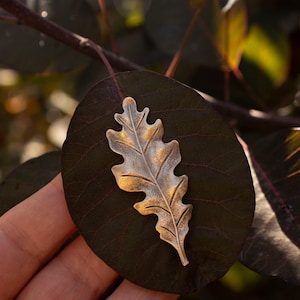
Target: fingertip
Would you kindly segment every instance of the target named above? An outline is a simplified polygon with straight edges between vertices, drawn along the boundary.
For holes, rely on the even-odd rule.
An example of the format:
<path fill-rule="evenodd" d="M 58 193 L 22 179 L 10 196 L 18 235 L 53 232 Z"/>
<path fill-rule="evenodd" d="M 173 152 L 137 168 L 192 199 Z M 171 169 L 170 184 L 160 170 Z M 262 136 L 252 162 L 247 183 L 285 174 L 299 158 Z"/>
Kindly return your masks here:
<path fill-rule="evenodd" d="M 127 280 L 124 280 L 111 296 L 106 299 L 111 300 L 116 300 L 120 299 L 125 300 L 174 300 L 179 298 L 179 295 L 175 294 L 170 294 L 158 291 L 150 290 L 137 285 Z"/>

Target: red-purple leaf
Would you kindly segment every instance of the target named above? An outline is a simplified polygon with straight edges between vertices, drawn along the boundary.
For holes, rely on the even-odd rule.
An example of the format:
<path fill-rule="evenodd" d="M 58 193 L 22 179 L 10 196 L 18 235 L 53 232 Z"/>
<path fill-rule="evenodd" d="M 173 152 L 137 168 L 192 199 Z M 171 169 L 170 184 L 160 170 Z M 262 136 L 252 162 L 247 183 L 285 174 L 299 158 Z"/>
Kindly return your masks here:
<path fill-rule="evenodd" d="M 60 165 L 61 155 L 60 151 L 53 151 L 27 161 L 19 166 L 10 173 L 0 184 L 0 216 L 17 204 L 25 199 L 45 185 L 60 172 Z"/>
<path fill-rule="evenodd" d="M 256 207 L 255 216 L 250 236 L 248 238 L 241 255 L 241 260 L 245 265 L 262 274 L 276 276 L 289 282 L 295 284 L 300 284 L 300 199 L 299 187 L 300 181 L 300 131 L 287 129 L 268 136 L 257 143 L 249 149 L 252 166 L 252 170 L 256 195 Z"/>
<path fill-rule="evenodd" d="M 65 193 L 70 212 L 81 233 L 95 253 L 124 277 L 131 281 L 148 288 L 181 294 L 195 291 L 223 275 L 237 258 L 252 221 L 254 207 L 253 190 L 249 169 L 244 153 L 233 132 L 222 119 L 193 89 L 161 75 L 149 72 L 126 72 L 117 75 L 117 80 L 124 95 L 134 97 L 139 110 L 149 106 L 148 124 L 153 124 L 157 119 L 161 119 L 164 125 L 164 143 L 175 139 L 179 142 L 182 161 L 175 169 L 175 175 L 187 174 L 189 181 L 188 190 L 181 202 L 193 204 L 193 216 L 189 223 L 190 230 L 185 239 L 185 248 L 190 264 L 183 267 L 175 249 L 159 239 L 159 235 L 154 229 L 157 219 L 155 215 L 142 216 L 133 207 L 134 203 L 141 201 L 145 196 L 141 193 L 131 193 L 123 191 L 118 187 L 110 167 L 122 163 L 122 157 L 110 150 L 106 136 L 107 129 L 120 130 L 120 126 L 114 120 L 114 113 L 123 113 L 122 105 L 113 82 L 110 78 L 102 81 L 92 88 L 79 105 L 71 122 L 66 141 L 63 147 L 62 164 L 62 171 Z"/>

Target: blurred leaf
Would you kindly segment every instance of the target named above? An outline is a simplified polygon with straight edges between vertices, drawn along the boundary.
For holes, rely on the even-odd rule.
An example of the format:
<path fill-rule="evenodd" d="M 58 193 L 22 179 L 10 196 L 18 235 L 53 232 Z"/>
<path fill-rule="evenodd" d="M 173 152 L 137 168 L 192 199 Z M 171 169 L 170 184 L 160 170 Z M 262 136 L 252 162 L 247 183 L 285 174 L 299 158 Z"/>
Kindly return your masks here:
<path fill-rule="evenodd" d="M 259 286 L 263 283 L 265 278 L 257 273 L 245 267 L 245 266 L 238 262 L 236 262 L 225 275 L 220 280 L 221 283 L 225 286 L 226 286 L 232 290 L 240 293 L 247 290 L 253 289 L 253 287 L 255 287 Z"/>
<path fill-rule="evenodd" d="M 165 142 L 175 139 L 179 142 L 182 161 L 175 169 L 175 175 L 187 174 L 189 178 L 188 190 L 182 201 L 193 205 L 193 216 L 189 223 L 190 230 L 185 241 L 186 252 L 190 262 L 189 266 L 183 267 L 178 257 L 176 250 L 160 239 L 154 228 L 157 220 L 155 215 L 142 216 L 133 208 L 133 204 L 143 199 L 142 193 L 130 193 L 120 190 L 110 169 L 114 165 L 122 162 L 122 158 L 110 150 L 105 134 L 108 128 L 120 130 L 112 115 L 122 112 L 121 102 L 110 78 L 99 82 L 87 95 L 79 105 L 70 124 L 67 138 L 63 147 L 62 170 L 65 193 L 70 212 L 81 233 L 95 253 L 125 278 L 145 287 L 176 293 L 190 293 L 197 290 L 223 275 L 237 258 L 251 223 L 254 209 L 253 190 L 248 166 L 244 154 L 232 130 L 227 127 L 220 116 L 214 112 L 193 89 L 158 74 L 149 72 L 125 72 L 117 75 L 117 79 L 124 96 L 134 97 L 140 110 L 145 107 L 150 107 L 148 121 L 150 125 L 158 118 L 162 119 L 165 131 L 164 138 Z"/>
<path fill-rule="evenodd" d="M 246 34 L 247 26 L 247 19 L 245 2 L 241 0 L 236 2 L 228 11 L 222 13 L 222 8 L 218 0 L 207 1 L 201 12 L 199 19 L 184 50 L 183 57 L 186 60 L 194 63 L 212 66 L 218 66 L 223 65 L 223 58 L 227 58 L 233 68 L 239 64 Z M 146 28 L 151 38 L 161 50 L 173 56 L 177 50 L 192 18 L 194 11 L 187 2 L 183 1 L 161 0 L 163 1 L 153 1 L 146 16 Z"/>
<path fill-rule="evenodd" d="M 222 10 L 222 15 L 220 19 L 220 23 L 215 38 L 220 48 L 220 51 L 226 59 L 230 67 L 234 68 L 238 66 L 243 52 L 246 38 L 247 28 L 247 14 L 245 2 L 240 0 L 236 0 L 234 1 L 228 1 L 228 5 L 224 6 Z"/>
<path fill-rule="evenodd" d="M 100 13 L 100 9 L 98 0 L 85 0 L 86 4 L 87 2 L 93 10 L 98 13 L 99 11 Z M 106 2 L 108 2 L 107 0 Z M 110 0 L 109 2 L 111 2 Z"/>
<path fill-rule="evenodd" d="M 147 10 L 148 9 L 151 2 L 151 0 L 114 0 L 114 4 L 118 12 L 126 18 L 126 26 L 133 28 L 139 26 L 143 23 L 144 19 L 144 15 Z"/>
<path fill-rule="evenodd" d="M 267 96 L 274 87 L 278 86 L 286 79 L 289 68 L 289 61 L 290 55 L 289 46 L 286 37 L 275 27 L 271 28 L 270 26 L 252 25 L 249 32 L 241 64 L 241 70 L 243 73 L 245 78 L 256 92 L 261 96 Z"/>
<path fill-rule="evenodd" d="M 233 6 L 239 2 L 242 2 L 239 0 L 219 0 L 222 6 L 223 5 L 224 5 L 222 9 L 225 12 L 230 11 L 228 10 L 232 9 Z"/>
<path fill-rule="evenodd" d="M 243 263 L 257 272 L 266 275 L 276 276 L 291 283 L 300 285 L 300 236 L 299 232 L 300 202 L 299 184 L 300 180 L 300 129 L 295 130 L 283 130 L 267 137 L 260 141 L 250 148 L 250 156 L 253 167 L 252 171 L 253 175 L 256 194 L 256 208 L 254 222 L 252 228 L 241 255 L 241 260 Z"/>
<path fill-rule="evenodd" d="M 45 154 L 39 157 L 29 160 L 18 167 L 13 171 L 4 179 L 0 185 L 0 216 L 11 208 L 31 195 L 45 185 L 60 172 L 60 151 L 54 151 Z"/>
<path fill-rule="evenodd" d="M 202 8 L 202 7 L 206 2 L 208 0 L 190 0 L 190 6 L 193 8 Z"/>
<path fill-rule="evenodd" d="M 0 41 L 0 64 L 19 71 L 29 73 L 52 72 L 65 72 L 73 69 L 89 61 L 89 58 L 79 53 L 35 30 L 22 25 L 16 25 L 3 22 L 0 22 L 0 30 L 2 34 Z M 86 2 L 83 0 L 76 1 L 68 0 L 61 1 L 57 0 L 41 0 L 25 1 L 21 1 L 26 3 L 28 7 L 45 17 L 74 32 L 90 38 L 96 41 L 99 41 L 100 34 L 95 14 Z M 6 14 L 1 9 L 0 14 Z"/>

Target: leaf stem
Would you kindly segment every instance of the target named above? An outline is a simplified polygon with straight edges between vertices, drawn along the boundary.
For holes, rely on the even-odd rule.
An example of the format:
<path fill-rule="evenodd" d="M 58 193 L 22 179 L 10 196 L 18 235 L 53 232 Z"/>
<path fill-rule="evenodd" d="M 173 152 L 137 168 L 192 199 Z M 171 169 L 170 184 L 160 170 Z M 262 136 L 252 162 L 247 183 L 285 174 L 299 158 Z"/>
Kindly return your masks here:
<path fill-rule="evenodd" d="M 231 101 L 230 100 L 230 68 L 228 65 L 230 55 L 229 53 L 230 49 L 229 44 L 230 35 L 229 35 L 230 15 L 230 10 L 227 10 L 225 13 L 225 22 L 224 27 L 225 45 L 224 44 L 225 51 L 225 60 L 226 64 L 224 68 L 224 100 L 227 102 Z"/>
<path fill-rule="evenodd" d="M 88 46 L 95 50 L 101 59 L 108 71 L 110 75 L 117 90 L 121 102 L 123 101 L 124 97 L 121 89 L 118 83 L 116 78 L 115 73 L 109 61 L 104 54 L 103 51 L 102 47 L 101 47 L 89 39 L 83 39 L 81 43 L 82 46 Z"/>
<path fill-rule="evenodd" d="M 0 20 L 5 21 L 5 22 L 17 25 L 20 24 L 19 19 L 11 16 L 0 15 Z"/>
<path fill-rule="evenodd" d="M 203 4 L 201 7 L 196 10 L 190 23 L 185 33 L 182 41 L 179 48 L 175 54 L 166 72 L 165 71 L 165 76 L 169 77 L 173 77 L 174 74 L 182 56 L 184 49 L 188 41 L 193 30 L 197 20 L 202 10 Z"/>
<path fill-rule="evenodd" d="M 105 2 L 104 0 L 98 0 L 98 3 L 106 25 L 107 31 L 109 36 L 110 42 L 112 49 L 113 52 L 117 54 L 118 52 L 117 46 L 116 43 L 112 29 L 108 16 L 108 15 L 106 7 Z"/>

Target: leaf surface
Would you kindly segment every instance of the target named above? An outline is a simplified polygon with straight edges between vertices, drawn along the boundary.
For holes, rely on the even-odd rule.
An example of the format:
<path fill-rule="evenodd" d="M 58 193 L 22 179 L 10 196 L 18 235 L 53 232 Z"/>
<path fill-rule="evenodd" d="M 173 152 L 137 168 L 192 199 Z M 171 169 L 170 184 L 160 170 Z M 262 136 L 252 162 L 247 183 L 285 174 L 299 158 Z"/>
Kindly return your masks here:
<path fill-rule="evenodd" d="M 2 33 L 0 43 L 0 64 L 18 71 L 28 73 L 53 72 L 67 72 L 85 64 L 90 61 L 90 59 L 74 50 L 31 28 L 21 25 L 10 24 L 5 22 L 0 22 L 0 32 Z M 71 0 L 36 0 L 28 1 L 22 0 L 28 7 L 44 17 L 74 32 L 83 36 L 88 37 L 95 41 L 99 41 L 100 35 L 95 14 L 89 6 L 84 0 L 79 0 L 75 2 Z M 0 14 L 6 14 L 6 12 L 0 9 Z"/>
<path fill-rule="evenodd" d="M 256 210 L 252 229 L 241 254 L 241 261 L 246 265 L 261 274 L 278 277 L 293 284 L 300 285 L 300 233 L 299 235 L 300 201 L 299 187 L 300 177 L 300 133 L 299 129 L 295 130 L 286 129 L 273 134 L 258 142 L 249 149 L 256 196 Z"/>
<path fill-rule="evenodd" d="M 290 48 L 288 40 L 284 34 L 277 28 L 276 23 L 270 25 L 269 23 L 265 24 L 263 22 L 260 24 L 255 24 L 250 27 L 241 63 L 241 69 L 246 79 L 259 96 L 265 97 L 269 95 L 274 88 L 280 86 L 286 79 L 288 75 L 290 63 Z"/>
<path fill-rule="evenodd" d="M 160 234 L 160 238 L 173 246 L 177 251 L 184 267 L 189 263 L 184 249 L 184 239 L 188 232 L 188 222 L 191 217 L 192 206 L 181 202 L 183 196 L 186 192 L 187 188 L 188 179 L 186 175 L 178 177 L 174 175 L 174 169 L 181 160 L 178 142 L 174 140 L 166 144 L 162 142 L 163 132 L 163 126 L 161 120 L 158 120 L 152 125 L 147 124 L 148 108 L 144 108 L 143 112 L 138 112 L 135 101 L 132 97 L 128 97 L 123 100 L 123 104 L 124 114 L 115 114 L 115 120 L 123 127 L 121 131 L 108 130 L 106 134 L 109 142 L 110 148 L 115 152 L 122 155 L 125 163 L 112 167 L 112 171 L 120 188 L 129 192 L 143 192 L 147 195 L 144 200 L 134 204 L 134 208 L 143 215 L 156 214 L 158 217 L 156 228 Z"/>
<path fill-rule="evenodd" d="M 0 184 L 0 216 L 17 204 L 25 199 L 45 185 L 60 172 L 61 151 L 52 151 L 36 158 L 31 159 L 22 164 L 12 171 Z"/>
<path fill-rule="evenodd" d="M 251 224 L 254 210 L 254 197 L 249 168 L 244 153 L 233 132 L 216 112 L 192 89 L 176 81 L 155 73 L 142 71 L 118 73 L 116 77 L 124 96 L 130 96 L 135 99 L 140 110 L 149 106 L 148 123 L 153 124 L 158 119 L 162 120 L 164 127 L 163 142 L 167 143 L 176 139 L 180 145 L 181 161 L 173 171 L 176 176 L 188 175 L 188 189 L 182 201 L 193 205 L 193 215 L 189 222 L 189 232 L 185 239 L 185 251 L 190 263 L 183 268 L 176 250 L 167 243 L 158 238 L 157 233 L 154 229 L 157 219 L 156 215 L 141 216 L 132 205 L 143 200 L 146 195 L 142 192 L 129 193 L 120 189 L 111 171 L 112 166 L 122 163 L 122 157 L 111 150 L 106 137 L 106 130 L 111 129 L 119 131 L 123 128 L 114 119 L 114 113 L 123 113 L 122 104 L 112 80 L 108 78 L 95 85 L 80 103 L 72 119 L 62 153 L 62 172 L 65 194 L 71 216 L 87 243 L 95 253 L 120 274 L 129 280 L 147 288 L 180 294 L 191 293 L 222 276 L 236 260 Z"/>

